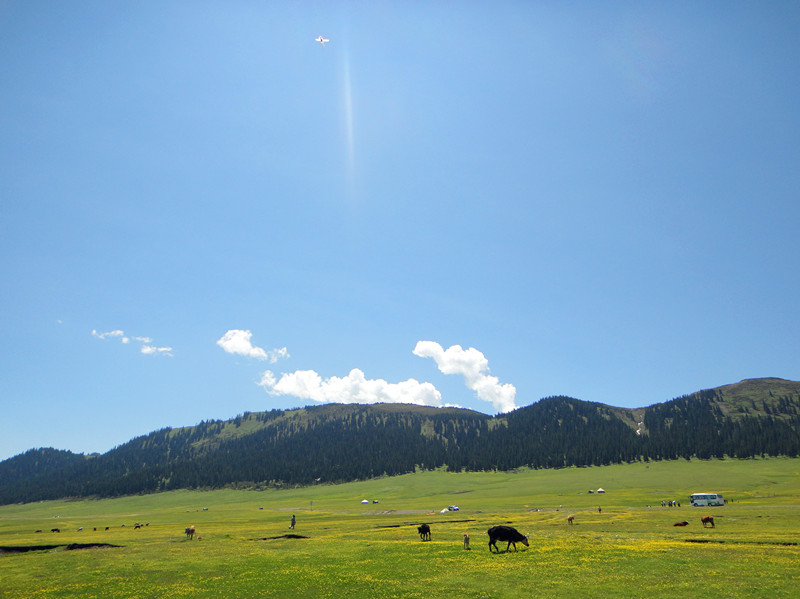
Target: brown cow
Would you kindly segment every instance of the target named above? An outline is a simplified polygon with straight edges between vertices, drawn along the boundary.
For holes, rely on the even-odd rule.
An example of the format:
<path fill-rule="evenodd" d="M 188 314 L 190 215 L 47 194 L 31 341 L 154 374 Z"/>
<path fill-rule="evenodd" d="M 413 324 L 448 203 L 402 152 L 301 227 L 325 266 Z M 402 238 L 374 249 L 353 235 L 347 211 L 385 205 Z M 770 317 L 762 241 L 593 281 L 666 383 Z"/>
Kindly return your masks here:
<path fill-rule="evenodd" d="M 714 519 L 711 515 L 707 515 L 700 518 L 702 523 L 704 528 L 705 528 L 709 527 L 706 525 L 710 524 L 711 528 L 715 528 Z"/>
<path fill-rule="evenodd" d="M 185 529 L 185 533 L 190 540 L 194 538 L 195 531 L 196 533 L 194 525 L 190 526 Z"/>
<path fill-rule="evenodd" d="M 680 521 L 682 522 L 677 522 L 672 525 L 676 527 L 681 526 L 686 526 L 690 523 L 687 521 Z"/>
<path fill-rule="evenodd" d="M 570 515 L 567 517 L 567 521 L 569 525 L 573 525 L 574 515 Z"/>

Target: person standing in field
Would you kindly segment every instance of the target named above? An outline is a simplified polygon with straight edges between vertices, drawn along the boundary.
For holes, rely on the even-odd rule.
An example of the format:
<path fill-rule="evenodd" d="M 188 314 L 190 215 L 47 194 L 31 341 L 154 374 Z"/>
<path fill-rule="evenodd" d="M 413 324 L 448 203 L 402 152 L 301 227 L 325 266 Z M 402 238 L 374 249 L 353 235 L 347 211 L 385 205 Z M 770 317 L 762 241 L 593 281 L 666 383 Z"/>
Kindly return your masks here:
<path fill-rule="evenodd" d="M 291 518 L 290 530 L 295 528 L 296 519 L 294 513 Z"/>

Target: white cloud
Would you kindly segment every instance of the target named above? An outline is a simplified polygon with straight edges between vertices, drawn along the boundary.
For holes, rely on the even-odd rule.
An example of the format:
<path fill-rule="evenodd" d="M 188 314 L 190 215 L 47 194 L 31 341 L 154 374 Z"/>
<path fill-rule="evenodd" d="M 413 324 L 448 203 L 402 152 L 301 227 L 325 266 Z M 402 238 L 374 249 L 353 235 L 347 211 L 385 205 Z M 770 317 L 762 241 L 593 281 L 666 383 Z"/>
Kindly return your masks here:
<path fill-rule="evenodd" d="M 410 379 L 397 383 L 390 383 L 382 379 L 366 379 L 362 370 L 355 368 L 345 377 L 332 377 L 323 379 L 318 373 L 312 370 L 299 370 L 292 373 L 284 373 L 278 378 L 270 371 L 265 371 L 259 384 L 271 395 L 288 395 L 303 399 L 308 399 L 322 403 L 358 403 L 362 404 L 383 403 L 403 403 L 441 407 L 441 393 L 430 383 Z"/>
<path fill-rule="evenodd" d="M 106 332 L 99 332 L 93 329 L 91 334 L 101 339 L 111 338 L 115 337 L 119 337 L 122 343 L 127 343 L 131 340 L 126 336 L 122 330 L 114 330 Z"/>
<path fill-rule="evenodd" d="M 242 330 L 234 329 L 228 331 L 216 342 L 222 349 L 228 353 L 264 360 L 274 363 L 281 359 L 290 357 L 286 347 L 267 351 L 260 347 L 254 346 L 251 342 L 252 333 L 248 330 Z"/>
<path fill-rule="evenodd" d="M 515 399 L 516 389 L 511 383 L 501 384 L 497 377 L 488 374 L 489 369 L 488 361 L 480 351 L 474 348 L 464 349 L 459 345 L 453 345 L 445 351 L 439 343 L 431 341 L 419 341 L 413 351 L 416 356 L 433 358 L 441 372 L 445 374 L 460 374 L 464 376 L 467 387 L 475 391 L 479 398 L 492 404 L 498 412 L 504 413 L 516 409 Z"/>
<path fill-rule="evenodd" d="M 157 347 L 145 344 L 141 348 L 141 353 L 146 354 L 163 354 L 172 356 L 172 347 Z"/>
<path fill-rule="evenodd" d="M 171 347 L 158 347 L 151 345 L 153 339 L 143 336 L 137 336 L 129 337 L 121 330 L 114 330 L 106 332 L 99 332 L 96 330 L 92 330 L 92 335 L 100 339 L 118 338 L 124 344 L 128 344 L 132 339 L 142 344 L 140 348 L 141 353 L 148 355 L 164 355 L 173 356 Z"/>

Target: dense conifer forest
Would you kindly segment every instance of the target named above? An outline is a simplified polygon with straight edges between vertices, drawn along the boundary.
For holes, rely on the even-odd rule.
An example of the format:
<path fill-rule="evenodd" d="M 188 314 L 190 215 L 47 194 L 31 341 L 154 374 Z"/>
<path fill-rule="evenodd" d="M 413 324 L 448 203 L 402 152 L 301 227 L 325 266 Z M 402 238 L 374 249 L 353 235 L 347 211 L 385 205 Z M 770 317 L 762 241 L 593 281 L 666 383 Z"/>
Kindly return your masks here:
<path fill-rule="evenodd" d="M 366 405 L 325 405 L 292 410 L 242 414 L 229 421 L 206 421 L 192 427 L 159 430 L 134 439 L 101 455 L 84 455 L 48 448 L 34 449 L 0 463 L 0 504 L 70 497 L 106 497 L 171 490 L 233 486 L 249 488 L 339 482 L 439 468 L 455 471 L 511 470 L 520 467 L 557 468 L 655 460 L 800 456 L 800 383 L 778 379 L 755 379 L 700 392 L 644 408 L 626 409 L 564 397 L 548 397 L 526 407 L 494 417 L 464 409 L 388 404 Z"/>

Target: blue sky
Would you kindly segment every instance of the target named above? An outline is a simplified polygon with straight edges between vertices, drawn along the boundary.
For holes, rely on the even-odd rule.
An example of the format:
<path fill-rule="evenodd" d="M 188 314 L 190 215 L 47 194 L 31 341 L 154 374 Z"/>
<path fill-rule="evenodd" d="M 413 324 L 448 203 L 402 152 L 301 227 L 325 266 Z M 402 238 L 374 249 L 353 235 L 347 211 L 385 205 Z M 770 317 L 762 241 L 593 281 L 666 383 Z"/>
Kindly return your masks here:
<path fill-rule="evenodd" d="M 800 4 L 796 2 L 41 2 L 0 1 L 0 335 L 0 460 L 39 445 L 100 453 L 148 431 L 256 411 L 340 401 L 409 401 L 496 413 L 558 394 L 619 406 L 639 407 L 754 376 L 800 379 L 800 200 Z"/>

